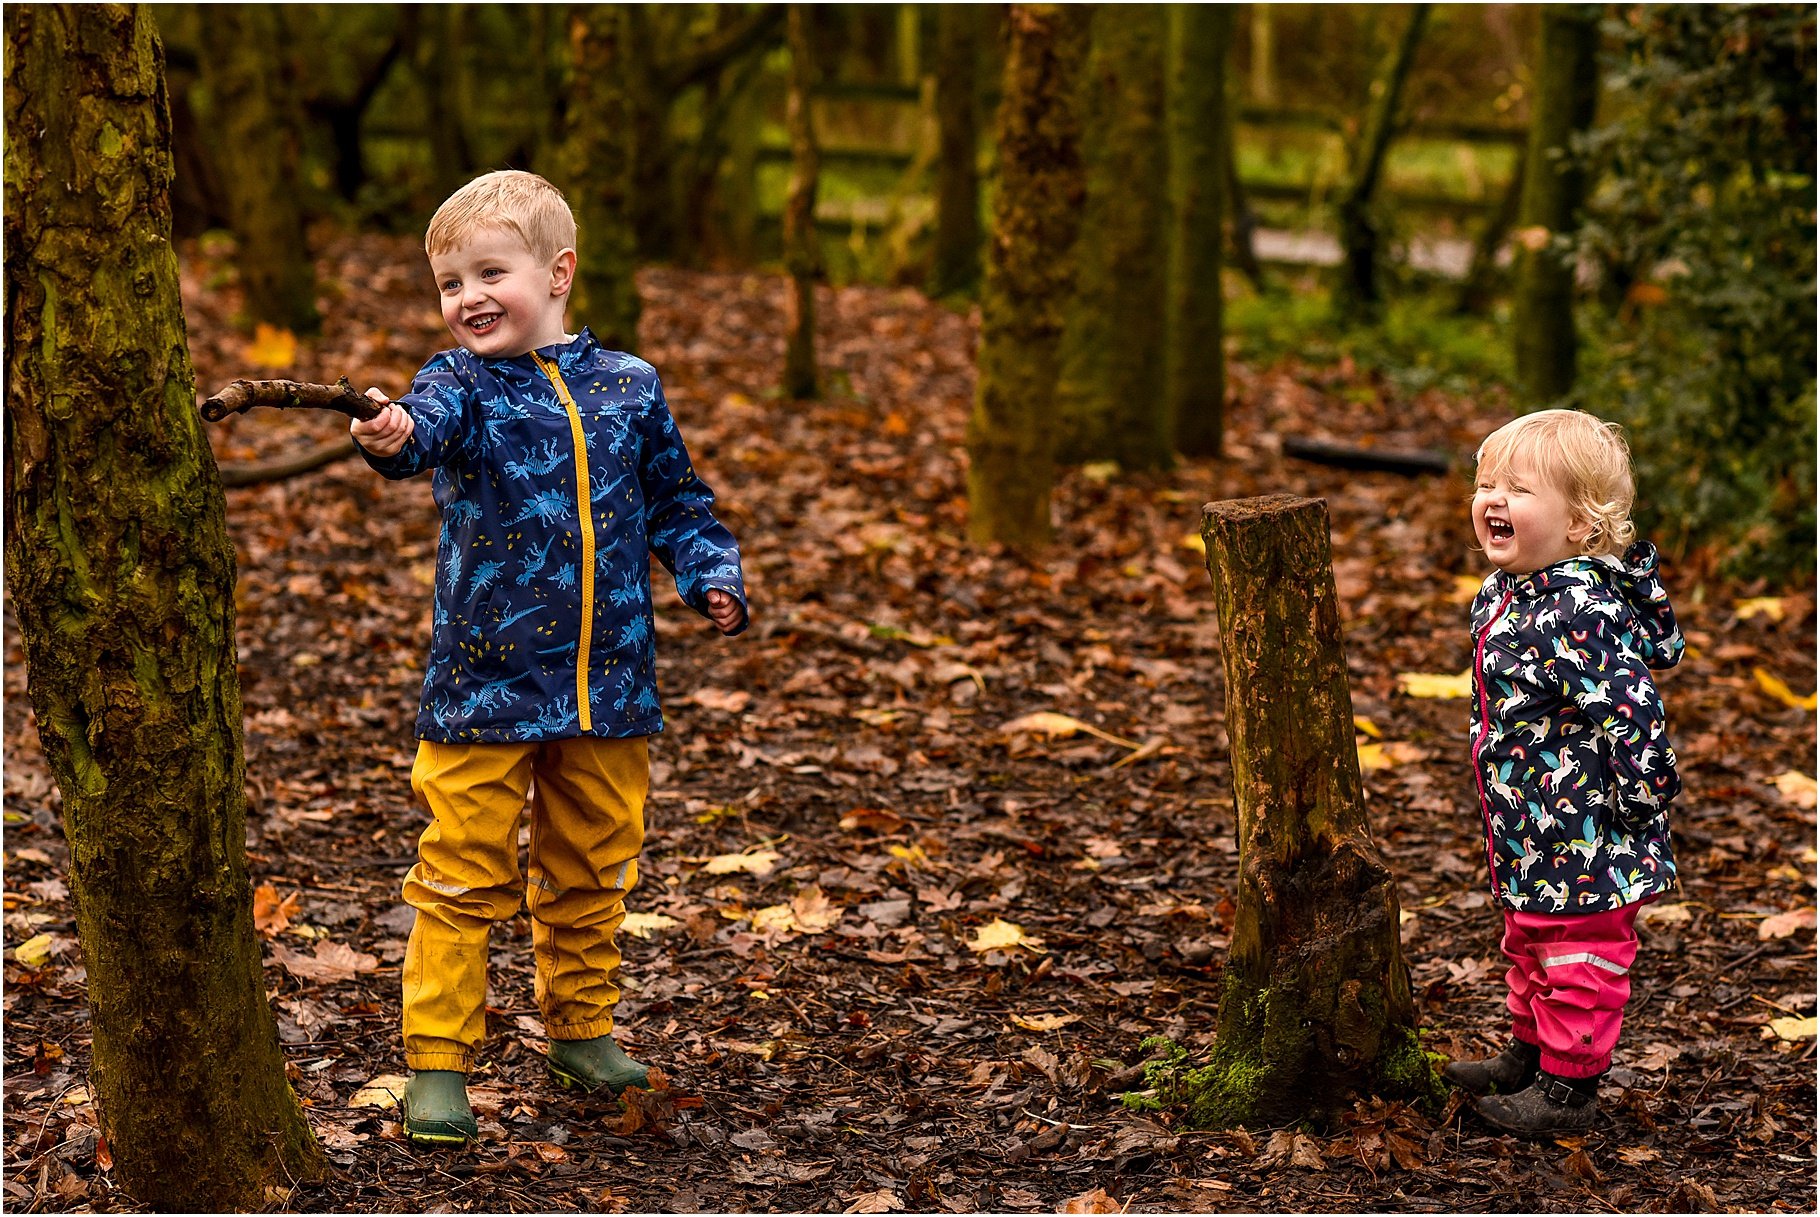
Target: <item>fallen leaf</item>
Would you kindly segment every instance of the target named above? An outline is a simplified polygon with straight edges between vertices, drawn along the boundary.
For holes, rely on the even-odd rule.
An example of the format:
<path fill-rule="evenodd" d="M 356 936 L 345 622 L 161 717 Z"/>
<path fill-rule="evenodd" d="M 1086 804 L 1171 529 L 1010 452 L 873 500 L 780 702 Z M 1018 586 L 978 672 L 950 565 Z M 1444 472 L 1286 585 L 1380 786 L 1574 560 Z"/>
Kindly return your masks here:
<path fill-rule="evenodd" d="M 855 1197 L 843 1212 L 851 1214 L 872 1214 L 898 1212 L 902 1210 L 902 1205 L 894 1189 L 888 1188 L 881 1189 Z"/>
<path fill-rule="evenodd" d="M 967 944 L 974 952 L 983 954 L 992 951 L 1006 951 L 1023 948 L 1039 953 L 1043 952 L 1040 939 L 1027 936 L 1020 926 L 995 917 L 991 922 L 979 928 Z"/>
<path fill-rule="evenodd" d="M 714 688 L 699 688 L 684 700 L 705 709 L 729 713 L 737 713 L 744 710 L 751 702 L 751 694 L 743 689 L 730 691 Z"/>
<path fill-rule="evenodd" d="M 1782 680 L 1762 667 L 1754 667 L 1753 673 L 1758 685 L 1766 694 L 1790 708 L 1813 711 L 1820 702 L 1820 694 L 1812 694 L 1805 696 L 1798 695 Z"/>
<path fill-rule="evenodd" d="M 1044 1014 L 1029 1016 L 1013 1014 L 1009 1020 L 1016 1026 L 1028 1030 L 1038 1032 L 1052 1031 L 1079 1021 L 1082 1016 L 1075 1014 Z"/>
<path fill-rule="evenodd" d="M 1625 1164 L 1634 1166 L 1661 1160 L 1661 1154 L 1655 1149 L 1648 1147 L 1621 1147 L 1616 1152 L 1617 1158 Z"/>
<path fill-rule="evenodd" d="M 841 920 L 844 911 L 842 907 L 831 902 L 818 885 L 811 885 L 795 894 L 790 906 L 793 919 L 798 929 L 805 934 L 818 934 L 828 931 Z"/>
<path fill-rule="evenodd" d="M 1427 759 L 1427 754 L 1423 749 L 1403 741 L 1387 741 L 1383 742 L 1360 742 L 1356 746 L 1360 771 L 1375 771 L 1391 769 L 1399 765 L 1419 762 Z"/>
<path fill-rule="evenodd" d="M 300 911 L 301 893 L 296 891 L 281 899 L 274 885 L 267 883 L 255 889 L 253 899 L 253 912 L 255 929 L 262 936 L 272 938 L 290 926 L 292 917 Z"/>
<path fill-rule="evenodd" d="M 260 322 L 255 325 L 253 337 L 246 350 L 245 357 L 251 364 L 268 369 L 285 369 L 294 364 L 296 359 L 297 339 L 290 330 Z"/>
<path fill-rule="evenodd" d="M 1738 620 L 1743 621 L 1759 615 L 1767 616 L 1771 621 L 1779 622 L 1784 619 L 1785 613 L 1783 601 L 1777 597 L 1758 597 L 1734 600 L 1734 611 Z"/>
<path fill-rule="evenodd" d="M 1578 1178 L 1590 1183 L 1599 1183 L 1602 1177 L 1591 1157 L 1583 1147 L 1572 1151 L 1562 1163 L 1562 1172 L 1570 1176 Z"/>
<path fill-rule="evenodd" d="M 1786 801 L 1796 806 L 1806 808 L 1815 808 L 1817 800 L 1817 789 L 1815 777 L 1791 769 L 1770 780 L 1778 789 Z"/>
<path fill-rule="evenodd" d="M 1816 1038 L 1817 1019 L 1813 1017 L 1784 1017 L 1772 1019 L 1762 1030 L 1760 1036 L 1764 1039 L 1777 1039 L 1790 1042 Z"/>
<path fill-rule="evenodd" d="M 758 850 L 745 853 L 719 855 L 707 859 L 702 868 L 705 874 L 720 875 L 744 872 L 763 878 L 774 870 L 781 854 L 773 850 Z"/>
<path fill-rule="evenodd" d="M 1055 712 L 1033 712 L 1001 725 L 1000 731 L 1006 734 L 1026 733 L 1043 735 L 1052 738 L 1069 738 L 1078 733 L 1085 733 L 1125 748 L 1134 749 L 1141 747 L 1139 743 L 1111 734 L 1078 719 Z"/>
<path fill-rule="evenodd" d="M 1421 673 L 1401 673 L 1397 675 L 1398 686 L 1406 695 L 1417 698 L 1438 699 L 1466 698 L 1471 696 L 1471 678 L 1469 670 L 1456 675 Z"/>
<path fill-rule="evenodd" d="M 271 948 L 274 959 L 293 976 L 310 983 L 336 983 L 350 979 L 358 974 L 375 970 L 378 966 L 378 958 L 355 951 L 345 944 L 326 941 L 317 942 L 311 955 L 293 951 L 281 943 L 273 942 Z"/>
<path fill-rule="evenodd" d="M 1111 1197 L 1102 1187 L 1096 1187 L 1062 1201 L 1057 1211 L 1064 1214 L 1085 1213 L 1119 1213 L 1124 1211 L 1124 1205 Z"/>
<path fill-rule="evenodd" d="M 1759 925 L 1758 932 L 1760 940 L 1776 939 L 1789 937 L 1803 929 L 1811 931 L 1816 928 L 1816 909 L 1805 908 L 1766 917 Z"/>
<path fill-rule="evenodd" d="M 1191 550 L 1204 561 L 1206 556 L 1206 546 L 1205 539 L 1198 533 L 1191 533 L 1183 536 L 1178 543 L 1180 548 Z"/>
<path fill-rule="evenodd" d="M 852 831 L 867 830 L 883 836 L 894 835 L 903 831 L 909 822 L 898 813 L 885 809 L 856 808 L 842 816 L 839 825 L 843 830 Z"/>
<path fill-rule="evenodd" d="M 1459 605 L 1470 605 L 1484 585 L 1484 577 L 1476 575 L 1454 575 L 1452 588 L 1446 598 L 1451 603 Z"/>
<path fill-rule="evenodd" d="M 349 1108 L 363 1107 L 390 1110 L 398 1106 L 408 1080 L 403 1074 L 381 1074 L 375 1076 L 362 1086 L 347 1102 Z"/>
<path fill-rule="evenodd" d="M 1356 730 L 1375 740 L 1382 738 L 1382 732 L 1371 720 L 1362 716 L 1355 715 L 1352 720 Z"/>
<path fill-rule="evenodd" d="M 947 662 L 935 665 L 930 674 L 933 681 L 938 684 L 948 685 L 963 680 L 971 680 L 982 694 L 987 690 L 984 675 L 974 666 L 958 662 Z"/>
<path fill-rule="evenodd" d="M 1288 1130 L 1280 1130 L 1273 1133 L 1268 1144 L 1258 1159 L 1260 1165 L 1273 1166 L 1291 1165 L 1311 1171 L 1326 1171 L 1326 1164 L 1318 1146 L 1312 1138 L 1305 1134 Z"/>
<path fill-rule="evenodd" d="M 1358 767 L 1363 772 L 1377 771 L 1392 768 L 1395 762 L 1386 755 L 1382 743 L 1361 743 L 1356 746 Z"/>
<path fill-rule="evenodd" d="M 640 939 L 649 939 L 653 933 L 667 930 L 680 924 L 677 920 L 666 915 L 649 913 L 627 913 L 620 928 Z"/>
<path fill-rule="evenodd" d="M 29 968 L 38 968 L 47 963 L 51 955 L 54 942 L 53 936 L 47 933 L 34 936 L 19 944 L 13 951 L 15 959 L 22 965 Z"/>
<path fill-rule="evenodd" d="M 1638 925 L 1673 924 L 1686 923 L 1692 921 L 1692 913 L 1684 903 L 1654 904 L 1645 906 L 1639 913 L 1636 920 Z"/>

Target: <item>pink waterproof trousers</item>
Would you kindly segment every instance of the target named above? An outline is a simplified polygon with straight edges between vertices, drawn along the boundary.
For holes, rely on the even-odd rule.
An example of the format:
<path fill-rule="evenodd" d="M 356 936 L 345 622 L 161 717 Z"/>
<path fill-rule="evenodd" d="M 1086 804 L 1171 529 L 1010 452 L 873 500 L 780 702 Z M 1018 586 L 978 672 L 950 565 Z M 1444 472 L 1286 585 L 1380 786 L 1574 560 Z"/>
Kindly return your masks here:
<path fill-rule="evenodd" d="M 1553 915 L 1504 910 L 1504 933 L 1501 948 L 1512 965 L 1505 975 L 1514 1037 L 1540 1047 L 1542 1070 L 1565 1078 L 1582 1078 L 1600 1075 L 1609 1067 L 1622 1024 L 1622 1012 L 1630 993 L 1629 971 L 1639 948 L 1634 926 L 1642 904 L 1630 904 L 1614 910 L 1582 915 Z"/>

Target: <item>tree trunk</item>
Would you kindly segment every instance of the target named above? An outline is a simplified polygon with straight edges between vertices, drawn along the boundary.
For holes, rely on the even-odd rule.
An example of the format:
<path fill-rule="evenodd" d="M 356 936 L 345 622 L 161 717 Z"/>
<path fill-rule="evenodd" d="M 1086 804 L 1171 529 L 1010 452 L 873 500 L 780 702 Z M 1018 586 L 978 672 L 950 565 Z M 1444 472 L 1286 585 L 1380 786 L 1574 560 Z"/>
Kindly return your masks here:
<path fill-rule="evenodd" d="M 1226 212 L 1230 215 L 1232 251 L 1235 264 L 1260 294 L 1267 291 L 1269 286 L 1256 252 L 1255 235 L 1258 226 L 1256 216 L 1250 206 L 1238 172 L 1235 129 L 1229 105 L 1223 146 Z"/>
<path fill-rule="evenodd" d="M 937 9 L 938 55 L 935 67 L 935 97 L 940 140 L 936 177 L 936 216 L 929 293 L 937 297 L 971 291 L 977 284 L 980 266 L 977 92 L 978 48 L 986 27 L 983 8 L 966 4 L 943 4 Z"/>
<path fill-rule="evenodd" d="M 1258 2 L 1249 5 L 1250 59 L 1249 90 L 1252 103 L 1264 107 L 1273 107 L 1277 104 L 1276 39 L 1275 8 L 1273 4 Z"/>
<path fill-rule="evenodd" d="M 765 75 L 755 71 L 747 85 L 730 96 L 731 108 L 727 122 L 727 153 L 718 168 L 714 225 L 719 235 L 717 249 L 737 265 L 746 266 L 756 261 L 759 206 L 757 171 L 764 119 Z"/>
<path fill-rule="evenodd" d="M 623 59 L 632 160 L 628 169 L 631 215 L 641 257 L 648 261 L 665 261 L 674 256 L 677 241 L 676 198 L 669 134 L 670 109 L 680 89 L 672 89 L 664 82 L 663 54 L 669 49 L 664 32 L 652 30 L 652 22 L 664 20 L 663 6 L 624 5 L 625 52 Z"/>
<path fill-rule="evenodd" d="M 1396 118 L 1404 86 L 1432 6 L 1425 3 L 1412 5 L 1408 25 L 1371 85 L 1372 97 L 1358 142 L 1353 149 L 1350 179 L 1337 207 L 1343 267 L 1337 294 L 1343 310 L 1368 315 L 1376 311 L 1382 299 L 1379 275 L 1382 236 L 1374 202 L 1388 150 L 1395 133 Z"/>
<path fill-rule="evenodd" d="M 223 165 L 222 184 L 239 246 L 238 261 L 248 322 L 261 321 L 298 332 L 312 332 L 321 324 L 315 302 L 315 282 L 300 202 L 298 107 L 278 52 L 283 43 L 275 6 L 231 4 L 212 7 L 202 21 L 202 78 L 209 92 L 211 140 L 235 151 L 232 165 Z"/>
<path fill-rule="evenodd" d="M 636 351 L 640 303 L 636 279 L 636 239 L 632 228 L 627 167 L 632 159 L 625 59 L 624 10 L 620 6 L 578 5 L 569 14 L 573 77 L 566 113 L 567 130 L 563 148 L 564 179 L 577 222 L 579 250 L 572 318 L 577 325 L 586 322 L 606 347 L 631 352 Z"/>
<path fill-rule="evenodd" d="M 982 302 L 975 403 L 968 430 L 970 535 L 975 542 L 999 542 L 1025 550 L 1035 550 L 1049 541 L 1056 419 L 1056 360 L 1073 286 L 1074 251 L 1085 184 L 1077 103 L 1087 50 L 1089 9 L 1067 5 L 1012 5 L 997 128 L 997 180 Z"/>
<path fill-rule="evenodd" d="M 787 332 L 783 390 L 793 398 L 811 398 L 819 395 L 814 328 L 814 291 L 820 268 L 818 240 L 814 220 L 820 158 L 812 122 L 811 97 L 814 75 L 809 24 L 812 19 L 808 5 L 791 4 L 788 13 L 789 71 L 786 116 L 792 154 L 792 164 L 783 220 L 784 257 L 792 280 L 786 320 Z"/>
<path fill-rule="evenodd" d="M 1544 7 L 1538 44 L 1537 87 L 1529 132 L 1522 199 L 1519 209 L 1513 312 L 1515 369 L 1519 396 L 1530 404 L 1543 404 L 1564 396 L 1575 383 L 1578 341 L 1573 317 L 1574 267 L 1568 240 L 1577 225 L 1586 189 L 1585 172 L 1568 147 L 1573 135 L 1590 127 L 1597 102 L 1597 60 L 1600 8 L 1593 5 L 1551 5 Z"/>
<path fill-rule="evenodd" d="M 1128 469 L 1167 468 L 1173 457 L 1173 429 L 1165 398 L 1166 179 L 1163 98 L 1165 16 L 1159 4 L 1095 6 L 1088 70 L 1085 140 L 1089 191 L 1077 251 L 1079 286 L 1063 340 L 1061 384 L 1064 423 L 1058 456 L 1065 463 L 1111 460 Z"/>
<path fill-rule="evenodd" d="M 71 889 L 93 1016 L 91 1083 L 121 1185 L 149 1208 L 207 1212 L 266 1207 L 266 1187 L 314 1177 L 321 1167 L 314 1141 L 287 1085 L 273 1017 L 266 1002 L 246 867 L 244 767 L 234 631 L 234 563 L 222 496 L 196 407 L 170 229 L 171 135 L 159 45 L 142 6 L 42 5 L 6 11 L 7 216 L 6 579 L 26 653 L 29 693 L 45 753 L 62 795 Z"/>
<path fill-rule="evenodd" d="M 1372 841 L 1359 778 L 1325 503 L 1288 496 L 1209 503 L 1202 525 L 1222 638 L 1227 728 L 1238 822 L 1239 874 L 1236 915 L 1211 1065 L 1191 1076 L 1186 1097 L 1192 1122 L 1210 1126 L 1282 1126 L 1335 1111 L 1353 1091 L 1405 1098 L 1434 1094 L 1435 1077 L 1417 1042 L 1414 1011 L 1399 940 L 1399 906 L 1395 882 Z"/>
<path fill-rule="evenodd" d="M 1168 171 L 1171 197 L 1166 365 L 1167 410 L 1175 422 L 1175 446 L 1186 455 L 1218 457 L 1222 449 L 1224 385 L 1222 276 L 1224 143 L 1230 136 L 1226 102 L 1232 9 L 1223 5 L 1171 5 L 1169 11 Z"/>
<path fill-rule="evenodd" d="M 1526 154 L 1520 151 L 1509 182 L 1475 243 L 1469 268 L 1456 293 L 1454 311 L 1461 315 L 1482 315 L 1489 309 L 1497 274 L 1497 256 L 1516 220 L 1523 188 Z"/>
<path fill-rule="evenodd" d="M 473 92 L 466 48 L 468 20 L 465 4 L 406 6 L 401 13 L 400 36 L 408 50 L 424 104 L 424 126 L 432 157 L 431 173 L 436 185 L 437 201 L 475 176 L 476 163 L 468 136 L 468 104 Z"/>

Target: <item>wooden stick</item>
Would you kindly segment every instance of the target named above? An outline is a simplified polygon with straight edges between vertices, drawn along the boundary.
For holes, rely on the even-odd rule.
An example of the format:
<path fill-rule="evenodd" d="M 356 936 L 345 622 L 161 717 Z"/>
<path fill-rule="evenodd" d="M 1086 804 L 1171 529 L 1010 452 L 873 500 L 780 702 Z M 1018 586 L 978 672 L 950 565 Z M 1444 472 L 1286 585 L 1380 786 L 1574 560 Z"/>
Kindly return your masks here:
<path fill-rule="evenodd" d="M 345 376 L 332 386 L 283 380 L 254 380 L 238 379 L 201 403 L 200 411 L 205 419 L 215 422 L 256 407 L 324 409 L 362 420 L 377 417 L 382 408 L 370 399 L 356 392 Z"/>

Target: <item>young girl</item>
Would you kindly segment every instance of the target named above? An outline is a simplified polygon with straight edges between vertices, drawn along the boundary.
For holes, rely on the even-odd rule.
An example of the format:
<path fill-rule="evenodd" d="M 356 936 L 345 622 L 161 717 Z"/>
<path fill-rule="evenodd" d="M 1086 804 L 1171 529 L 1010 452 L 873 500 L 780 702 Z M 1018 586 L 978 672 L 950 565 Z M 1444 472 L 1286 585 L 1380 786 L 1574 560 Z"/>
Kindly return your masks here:
<path fill-rule="evenodd" d="M 1502 906 L 1512 1043 L 1496 1058 L 1449 1064 L 1444 1076 L 1477 1095 L 1481 1116 L 1503 1131 L 1538 1136 L 1588 1127 L 1595 1118 L 1597 1082 L 1610 1065 L 1630 987 L 1627 975 L 1638 946 L 1633 924 L 1640 907 L 1676 884 L 1666 808 L 1680 788 L 1662 706 L 1648 669 L 1676 664 L 1684 646 L 1648 543 L 1631 544 L 1633 486 L 1627 449 L 1616 427 L 1577 411 L 1547 410 L 1518 419 L 1488 436 L 1477 454 L 1477 488 L 1470 507 L 1476 540 L 1495 566 L 1470 610 L 1474 639 L 1471 745 L 1492 890 Z"/>

